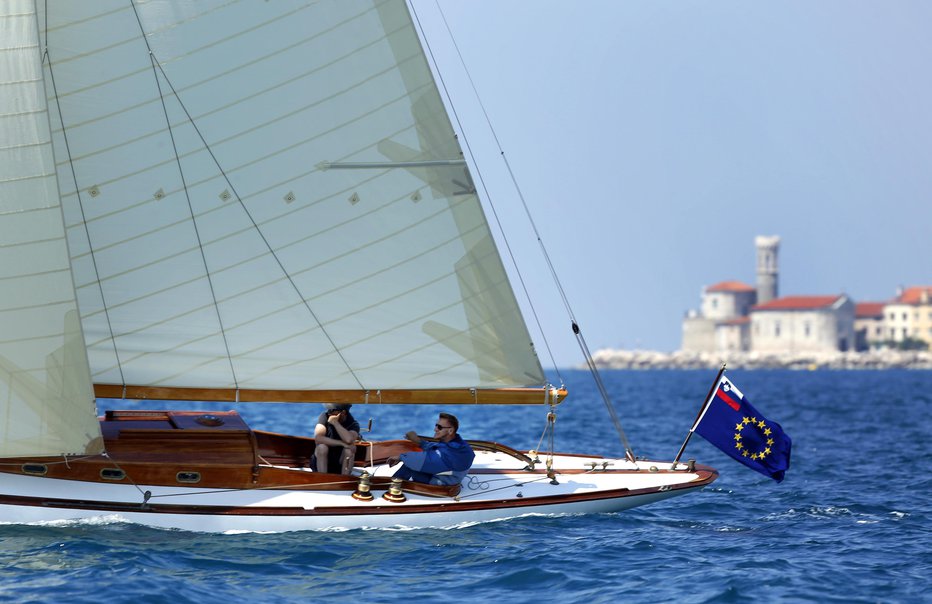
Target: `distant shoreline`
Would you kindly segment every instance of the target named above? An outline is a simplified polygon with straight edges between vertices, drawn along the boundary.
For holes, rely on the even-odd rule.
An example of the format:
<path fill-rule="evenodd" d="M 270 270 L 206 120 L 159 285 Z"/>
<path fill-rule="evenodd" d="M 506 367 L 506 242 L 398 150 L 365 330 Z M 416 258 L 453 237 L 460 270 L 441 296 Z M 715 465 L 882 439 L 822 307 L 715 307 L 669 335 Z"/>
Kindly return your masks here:
<path fill-rule="evenodd" d="M 890 350 L 855 352 L 758 353 L 752 352 L 703 353 L 679 351 L 668 353 L 654 351 L 603 349 L 593 353 L 593 360 L 599 368 L 647 370 L 658 369 L 719 369 L 724 361 L 730 369 L 782 369 L 805 370 L 830 369 L 863 369 L 868 370 L 901 369 L 932 370 L 932 351 L 900 351 Z"/>

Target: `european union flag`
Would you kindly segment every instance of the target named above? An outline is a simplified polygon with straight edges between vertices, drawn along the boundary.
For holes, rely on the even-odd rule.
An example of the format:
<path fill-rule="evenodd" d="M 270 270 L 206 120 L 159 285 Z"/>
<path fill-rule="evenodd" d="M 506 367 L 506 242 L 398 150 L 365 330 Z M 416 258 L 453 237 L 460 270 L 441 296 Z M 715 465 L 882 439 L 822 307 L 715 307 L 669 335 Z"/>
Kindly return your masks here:
<path fill-rule="evenodd" d="M 709 402 L 692 429 L 734 459 L 761 473 L 781 482 L 790 464 L 791 440 L 783 431 L 780 425 L 763 417 L 728 379 L 722 375 Z"/>

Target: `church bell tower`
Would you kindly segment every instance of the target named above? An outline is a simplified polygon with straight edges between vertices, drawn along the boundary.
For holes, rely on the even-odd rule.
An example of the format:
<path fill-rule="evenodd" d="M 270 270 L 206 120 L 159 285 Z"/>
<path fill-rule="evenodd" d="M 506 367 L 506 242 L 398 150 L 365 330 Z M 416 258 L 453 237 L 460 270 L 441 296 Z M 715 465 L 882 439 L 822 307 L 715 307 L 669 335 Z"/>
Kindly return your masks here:
<path fill-rule="evenodd" d="M 757 252 L 757 280 L 756 284 L 757 294 L 757 304 L 763 304 L 778 297 L 778 253 L 780 240 L 779 236 L 756 236 L 755 241 Z"/>

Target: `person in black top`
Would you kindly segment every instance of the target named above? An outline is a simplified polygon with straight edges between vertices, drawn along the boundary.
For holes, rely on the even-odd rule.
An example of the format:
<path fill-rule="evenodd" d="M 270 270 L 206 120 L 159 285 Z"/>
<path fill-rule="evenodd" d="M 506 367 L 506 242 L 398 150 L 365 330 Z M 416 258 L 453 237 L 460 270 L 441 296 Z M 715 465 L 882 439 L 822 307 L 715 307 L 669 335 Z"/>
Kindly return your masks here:
<path fill-rule="evenodd" d="M 319 472 L 350 474 L 354 463 L 356 448 L 355 444 L 359 436 L 360 426 L 350 412 L 351 404 L 325 404 L 325 410 L 318 418 L 314 432 L 314 436 L 316 445 L 314 454 L 311 459 L 311 468 Z"/>

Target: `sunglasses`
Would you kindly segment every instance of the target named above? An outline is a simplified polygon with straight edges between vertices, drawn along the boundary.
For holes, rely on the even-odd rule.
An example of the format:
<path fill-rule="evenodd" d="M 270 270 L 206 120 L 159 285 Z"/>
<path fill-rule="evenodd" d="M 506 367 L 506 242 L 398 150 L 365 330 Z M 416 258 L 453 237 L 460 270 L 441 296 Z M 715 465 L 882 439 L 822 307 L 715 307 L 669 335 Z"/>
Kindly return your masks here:
<path fill-rule="evenodd" d="M 446 429 L 450 429 L 453 427 L 451 426 L 444 426 L 439 424 L 435 424 L 435 429 L 439 431 L 440 430 Z"/>

